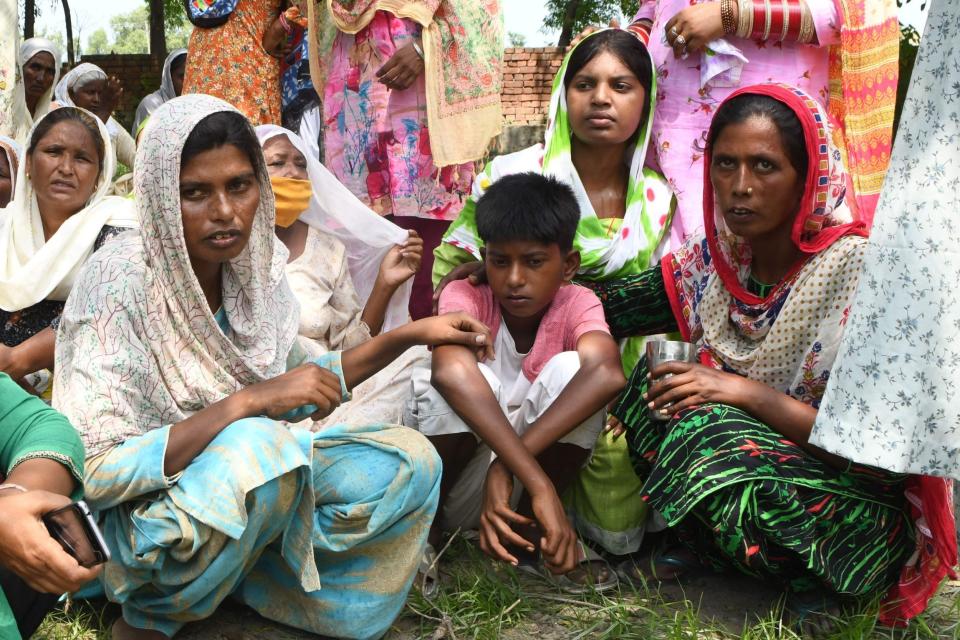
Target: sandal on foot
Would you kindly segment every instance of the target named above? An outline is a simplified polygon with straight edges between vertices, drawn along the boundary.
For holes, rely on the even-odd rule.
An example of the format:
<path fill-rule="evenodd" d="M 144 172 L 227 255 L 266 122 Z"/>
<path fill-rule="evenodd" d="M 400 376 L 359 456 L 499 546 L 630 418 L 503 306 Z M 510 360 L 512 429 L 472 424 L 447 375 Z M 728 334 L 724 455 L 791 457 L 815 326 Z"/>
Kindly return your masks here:
<path fill-rule="evenodd" d="M 619 583 L 617 575 L 600 555 L 578 541 L 582 556 L 575 568 L 565 574 L 555 575 L 540 561 L 531 562 L 524 558 L 519 558 L 520 562 L 517 569 L 526 573 L 537 576 L 552 584 L 565 593 L 572 595 L 577 595 L 606 592 L 617 587 Z"/>
<path fill-rule="evenodd" d="M 416 583 L 423 597 L 430 600 L 438 593 L 440 580 L 438 566 L 438 558 L 437 553 L 433 546 L 428 543 L 422 556 L 416 577 Z"/>
<path fill-rule="evenodd" d="M 628 558 L 620 562 L 615 569 L 619 578 L 635 586 L 639 586 L 651 582 L 680 581 L 696 572 L 701 566 L 691 552 L 681 548 L 652 553 L 649 557 L 647 567 L 643 561 L 638 561 L 632 558 Z"/>

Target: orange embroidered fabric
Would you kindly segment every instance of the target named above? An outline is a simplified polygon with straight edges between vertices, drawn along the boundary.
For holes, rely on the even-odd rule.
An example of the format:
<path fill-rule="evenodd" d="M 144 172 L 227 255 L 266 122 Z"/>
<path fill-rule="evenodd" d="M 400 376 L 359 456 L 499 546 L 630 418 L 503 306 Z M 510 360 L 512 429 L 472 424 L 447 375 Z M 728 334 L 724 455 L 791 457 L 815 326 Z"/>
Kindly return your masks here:
<path fill-rule="evenodd" d="M 860 216 L 867 224 L 871 224 L 891 154 L 894 115 L 899 71 L 899 29 L 895 3 L 891 0 L 835 0 L 843 17 L 839 44 L 830 47 L 828 112 L 840 124 L 845 150 L 845 165 L 852 179 Z"/>
<path fill-rule="evenodd" d="M 238 0 L 234 11 L 223 25 L 213 28 L 193 28 L 188 47 L 188 61 L 182 93 L 202 93 L 218 97 L 233 105 L 245 115 L 254 126 L 281 122 L 280 61 L 266 53 L 262 46 L 263 33 L 278 16 L 280 2 L 257 0 Z"/>

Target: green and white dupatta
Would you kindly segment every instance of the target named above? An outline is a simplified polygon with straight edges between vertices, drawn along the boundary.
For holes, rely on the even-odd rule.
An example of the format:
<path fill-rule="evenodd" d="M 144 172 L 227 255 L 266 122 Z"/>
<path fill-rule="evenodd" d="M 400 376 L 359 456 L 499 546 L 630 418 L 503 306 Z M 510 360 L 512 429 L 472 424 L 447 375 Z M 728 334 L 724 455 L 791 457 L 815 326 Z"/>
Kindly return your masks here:
<path fill-rule="evenodd" d="M 644 166 L 651 133 L 650 121 L 656 106 L 656 78 L 654 72 L 648 97 L 650 117 L 642 125 L 635 145 L 630 152 L 626 210 L 622 223 L 612 231 L 610 221 L 598 218 L 574 166 L 571 153 L 572 132 L 567 115 L 566 89 L 563 80 L 573 49 L 566 55 L 553 83 L 545 142 L 520 151 L 493 159 L 475 179 L 472 192 L 459 216 L 452 224 L 435 252 L 434 285 L 457 264 L 480 258 L 481 240 L 478 235 L 475 218 L 476 203 L 490 185 L 503 176 L 524 172 L 534 172 L 552 176 L 571 186 L 580 205 L 581 217 L 574 244 L 581 254 L 580 276 L 589 280 L 604 280 L 636 273 L 654 264 L 660 257 L 658 250 L 668 231 L 675 205 L 671 189 L 663 176 Z"/>

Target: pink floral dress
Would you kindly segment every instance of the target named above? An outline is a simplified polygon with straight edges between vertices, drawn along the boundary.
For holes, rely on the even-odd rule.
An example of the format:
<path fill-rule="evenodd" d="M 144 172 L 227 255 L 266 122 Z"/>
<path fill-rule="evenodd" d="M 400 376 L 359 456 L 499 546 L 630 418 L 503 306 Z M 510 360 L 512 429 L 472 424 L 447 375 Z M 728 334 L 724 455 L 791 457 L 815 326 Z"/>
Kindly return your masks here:
<path fill-rule="evenodd" d="M 658 93 L 653 126 L 651 151 L 677 197 L 678 205 L 671 228 L 671 250 L 680 247 L 686 239 L 703 231 L 703 151 L 708 129 L 715 110 L 725 98 L 739 87 L 772 81 L 790 84 L 827 103 L 828 95 L 828 45 L 836 43 L 839 37 L 840 19 L 832 0 L 805 0 L 814 18 L 817 45 L 804 45 L 788 42 L 761 42 L 728 36 L 727 41 L 741 51 L 748 61 L 742 68 L 739 83 L 735 86 L 701 86 L 702 53 L 690 55 L 687 59 L 677 59 L 664 39 L 666 23 L 679 11 L 699 1 L 695 0 L 645 0 L 634 20 L 647 19 L 652 21 L 649 49 L 656 68 Z"/>
<path fill-rule="evenodd" d="M 376 73 L 394 53 L 420 34 L 420 26 L 410 20 L 398 18 L 386 11 L 378 11 L 370 23 L 354 36 L 339 32 L 333 46 L 324 94 L 325 144 L 325 164 L 358 198 L 381 215 L 410 216 L 447 221 L 456 218 L 471 187 L 474 171 L 473 163 L 436 168 L 433 162 L 428 131 L 425 80 L 422 74 L 410 88 L 403 90 L 391 90 L 376 79 Z"/>

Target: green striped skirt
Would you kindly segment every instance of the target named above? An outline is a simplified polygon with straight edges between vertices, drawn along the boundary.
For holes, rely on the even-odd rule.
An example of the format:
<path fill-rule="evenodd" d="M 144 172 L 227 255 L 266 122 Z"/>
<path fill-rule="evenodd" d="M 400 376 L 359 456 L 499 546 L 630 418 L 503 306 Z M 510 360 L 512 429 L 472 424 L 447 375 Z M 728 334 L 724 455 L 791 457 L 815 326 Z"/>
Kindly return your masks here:
<path fill-rule="evenodd" d="M 842 472 L 813 457 L 768 426 L 736 407 L 713 404 L 687 410 L 667 422 L 649 420 L 642 395 L 646 390 L 646 362 L 640 362 L 631 377 L 629 386 L 614 413 L 627 427 L 628 444 L 634 468 L 645 481 L 642 497 L 707 564 L 719 569 L 732 567 L 755 577 L 776 580 L 794 592 L 826 587 L 839 594 L 859 597 L 877 595 L 896 580 L 901 566 L 913 550 L 913 532 L 903 493 L 904 476 L 856 464 Z"/>

